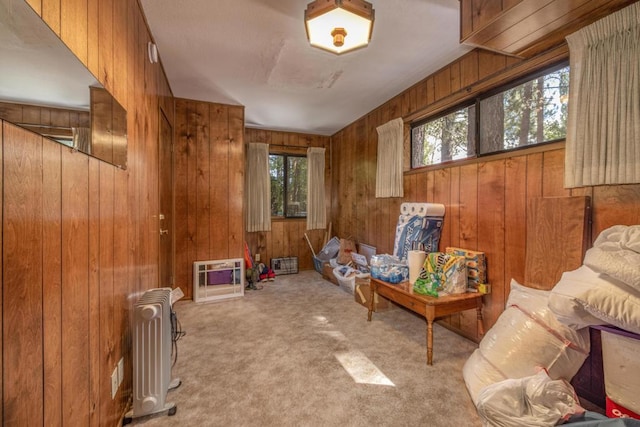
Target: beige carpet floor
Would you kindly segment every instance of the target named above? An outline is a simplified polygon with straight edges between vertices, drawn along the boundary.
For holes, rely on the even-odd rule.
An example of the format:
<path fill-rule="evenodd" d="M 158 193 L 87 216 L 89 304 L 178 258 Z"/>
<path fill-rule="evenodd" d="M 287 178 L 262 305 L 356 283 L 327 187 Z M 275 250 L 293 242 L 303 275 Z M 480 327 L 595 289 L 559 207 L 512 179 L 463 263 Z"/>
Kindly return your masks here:
<path fill-rule="evenodd" d="M 273 282 L 264 283 L 263 290 L 247 291 L 243 298 L 204 304 L 182 301 L 175 304 L 175 310 L 185 334 L 178 343 L 178 359 L 171 373 L 182 380 L 182 385 L 169 393 L 167 400 L 178 405 L 175 416 L 158 415 L 134 419 L 133 425 L 158 426 L 475 426 L 481 425 L 462 378 L 462 365 L 478 345 L 438 325 L 434 326 L 434 366 L 427 366 L 425 345 L 426 323 L 424 319 L 400 308 L 374 314 L 372 322 L 367 322 L 367 309 L 354 302 L 353 296 L 327 281 L 313 270 L 294 275 L 280 276 Z"/>

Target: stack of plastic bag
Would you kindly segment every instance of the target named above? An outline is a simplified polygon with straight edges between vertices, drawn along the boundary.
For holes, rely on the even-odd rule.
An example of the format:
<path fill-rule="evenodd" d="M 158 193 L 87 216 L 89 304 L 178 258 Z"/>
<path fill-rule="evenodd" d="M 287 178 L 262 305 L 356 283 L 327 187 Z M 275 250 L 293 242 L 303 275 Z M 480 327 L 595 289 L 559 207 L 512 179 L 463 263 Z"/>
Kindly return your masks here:
<path fill-rule="evenodd" d="M 574 330 L 559 322 L 548 307 L 549 291 L 527 288 L 512 280 L 510 293 L 505 311 L 501 314 L 496 323 L 484 336 L 479 346 L 464 365 L 463 376 L 468 390 L 478 410 L 485 404 L 487 389 L 506 380 L 522 379 L 538 374 L 541 369 L 546 371 L 551 379 L 569 381 L 577 372 L 589 353 L 590 346 L 588 329 Z M 502 399 L 525 399 L 521 394 L 508 383 L 503 383 Z M 518 425 L 537 425 L 527 423 Z"/>

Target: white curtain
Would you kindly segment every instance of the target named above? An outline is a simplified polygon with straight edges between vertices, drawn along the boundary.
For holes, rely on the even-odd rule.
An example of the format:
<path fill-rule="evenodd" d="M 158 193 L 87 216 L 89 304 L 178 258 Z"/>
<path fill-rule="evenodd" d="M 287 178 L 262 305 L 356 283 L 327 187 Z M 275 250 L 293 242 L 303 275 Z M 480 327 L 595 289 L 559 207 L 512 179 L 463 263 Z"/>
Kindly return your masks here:
<path fill-rule="evenodd" d="M 565 160 L 565 188 L 594 185 L 640 183 L 640 3 L 636 3 L 588 26 L 567 37 L 570 53 L 570 88 Z"/>
<path fill-rule="evenodd" d="M 318 229 L 325 229 L 326 223 L 325 186 L 324 178 L 325 172 L 325 148 L 312 147 L 307 150 L 307 230 Z"/>
<path fill-rule="evenodd" d="M 271 194 L 271 189 L 269 169 L 269 148 L 268 144 L 258 143 L 249 143 L 247 149 L 247 159 L 245 179 L 246 209 L 246 224 L 247 232 L 263 231 L 267 231 L 271 230 L 271 210 L 270 206 Z"/>
<path fill-rule="evenodd" d="M 391 197 L 403 197 L 403 136 L 404 124 L 402 118 L 397 118 L 377 127 L 378 139 L 377 162 L 376 187 L 376 198 Z"/>

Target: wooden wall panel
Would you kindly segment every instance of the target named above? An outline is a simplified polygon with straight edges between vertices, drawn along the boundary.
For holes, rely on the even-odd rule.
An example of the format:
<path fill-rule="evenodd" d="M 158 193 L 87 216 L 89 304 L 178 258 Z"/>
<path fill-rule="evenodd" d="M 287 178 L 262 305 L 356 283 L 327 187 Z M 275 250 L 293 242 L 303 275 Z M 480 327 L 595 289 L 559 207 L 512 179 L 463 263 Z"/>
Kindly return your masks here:
<path fill-rule="evenodd" d="M 505 163 L 505 207 L 504 211 L 505 215 L 505 231 L 504 235 L 505 245 L 505 264 L 504 269 L 505 289 L 510 289 L 509 284 L 511 277 L 520 283 L 523 283 L 524 277 L 523 275 L 524 267 L 523 263 L 525 255 L 526 227 L 526 221 L 521 221 L 522 218 L 526 218 L 527 196 L 526 187 L 527 179 L 522 179 L 522 177 L 527 177 L 527 156 L 521 156 L 507 159 Z"/>
<path fill-rule="evenodd" d="M 545 152 L 543 153 L 543 166 L 542 175 L 543 179 L 542 194 L 544 197 L 559 196 L 569 196 L 571 192 L 567 189 L 564 189 L 563 185 L 564 175 L 564 152 L 559 150 L 555 150 Z"/>
<path fill-rule="evenodd" d="M 492 285 L 492 293 L 485 297 L 485 307 L 483 311 L 488 324 L 494 324 L 499 314 L 503 311 L 505 302 L 504 287 L 505 282 L 504 273 L 505 244 L 504 240 L 505 231 L 505 160 L 491 161 L 478 164 L 478 249 L 486 254 L 487 262 L 487 279 Z"/>
<path fill-rule="evenodd" d="M 211 186 L 211 170 L 226 163 L 226 155 L 218 161 L 211 158 L 212 145 L 217 145 L 221 142 L 216 138 L 211 142 L 209 131 L 211 119 L 209 113 L 209 103 L 197 103 L 194 116 L 195 124 L 195 146 L 196 150 L 195 161 L 195 185 L 194 189 L 195 203 L 195 231 L 194 235 L 195 245 L 195 260 L 207 260 L 211 251 L 210 238 L 212 204 L 215 203 L 215 199 L 211 200 L 211 190 L 215 191 L 215 187 L 225 188 L 226 179 L 219 180 L 220 185 Z"/>
<path fill-rule="evenodd" d="M 197 137 L 198 129 L 197 106 L 195 102 L 189 102 L 187 113 L 187 128 L 189 136 L 186 141 L 187 143 L 187 158 L 186 187 L 187 191 L 186 216 L 181 219 L 187 223 L 187 240 L 185 241 L 182 235 L 176 235 L 176 251 L 183 250 L 187 253 L 188 266 L 192 272 L 192 262 L 198 260 L 197 245 L 197 191 L 195 191 L 197 187 Z M 188 283 L 175 283 L 180 286 L 187 296 L 191 294 L 185 291 L 191 291 L 191 286 L 193 282 L 193 277 L 190 273 Z M 188 289 L 184 289 L 185 285 Z"/>
<path fill-rule="evenodd" d="M 86 0 L 60 0 L 61 7 L 60 16 L 60 35 L 62 40 L 78 58 L 83 64 L 87 64 L 88 46 L 88 4 L 91 3 Z M 52 25 L 58 25 L 54 17 L 51 17 Z"/>
<path fill-rule="evenodd" d="M 34 8 L 105 87 L 109 88 L 127 111 L 128 135 L 128 169 L 122 170 L 22 130 L 3 132 L 3 182 L 7 182 L 7 171 L 11 171 L 12 190 L 3 192 L 2 245 L 4 258 L 26 252 L 30 255 L 3 262 L 3 282 L 0 294 L 4 299 L 1 328 L 13 327 L 11 335 L 3 334 L 1 366 L 12 366 L 11 373 L 2 376 L 3 402 L 1 416 L 8 425 L 117 425 L 131 397 L 132 385 L 130 360 L 131 354 L 130 311 L 140 292 L 158 286 L 157 179 L 158 157 L 157 148 L 159 104 L 173 104 L 171 91 L 160 64 L 148 64 L 146 49 L 150 35 L 138 2 L 134 0 L 111 0 L 96 2 L 85 0 L 33 0 Z M 40 107 L 22 106 L 19 118 L 9 118 L 16 121 L 76 127 L 83 120 L 77 111 L 54 111 Z M 21 239 L 12 241 L 10 229 L 15 224 L 5 214 L 13 212 L 16 192 L 31 196 L 30 203 L 37 204 L 23 220 L 29 219 L 32 227 L 40 227 L 39 242 L 29 241 L 26 228 Z M 120 357 L 125 359 L 125 377 L 115 399 L 111 399 L 109 377 Z M 37 157 L 41 164 L 36 173 L 34 158 L 26 162 L 8 154 L 35 147 L 22 141 L 37 138 Z M 26 288 L 30 293 L 19 296 L 29 308 L 7 303 L 8 299 L 16 298 Z M 29 339 L 29 354 L 14 363 L 13 359 Z M 11 270 L 41 272 L 39 278 L 14 275 Z M 21 345 L 15 347 L 10 339 L 16 339 Z M 28 256 L 38 257 L 36 264 Z M 10 276 L 16 283 L 6 283 Z M 21 318 L 19 326 L 12 321 Z"/>
<path fill-rule="evenodd" d="M 126 100 L 127 95 L 128 63 L 127 47 L 128 29 L 128 23 L 127 8 L 128 0 L 113 0 L 113 62 L 111 71 L 112 81 L 111 90 L 117 100 Z M 169 91 L 165 90 L 157 93 L 166 93 Z"/>
<path fill-rule="evenodd" d="M 62 392 L 62 374 L 59 361 L 62 353 L 62 344 L 61 340 L 62 328 L 62 302 L 61 298 L 62 286 L 61 279 L 62 263 L 61 258 L 62 246 L 59 237 L 62 225 L 61 214 L 62 203 L 61 198 L 61 145 L 44 142 L 42 147 L 43 169 L 42 181 L 48 184 L 48 188 L 58 190 L 44 192 L 42 210 L 47 213 L 47 220 L 43 222 L 43 252 L 42 256 L 43 268 L 43 318 L 47 320 L 43 324 L 44 341 L 43 345 L 44 371 L 44 418 L 49 426 L 62 426 L 62 409 L 60 404 Z"/>
<path fill-rule="evenodd" d="M 188 215 L 187 203 L 188 197 L 188 184 L 187 180 L 188 170 L 188 140 L 190 137 L 187 126 L 188 106 L 188 102 L 175 102 L 175 114 L 176 126 L 174 126 L 174 187 L 175 209 L 174 213 L 176 219 L 174 229 L 174 233 L 176 237 L 175 254 L 175 284 L 185 284 L 181 286 L 186 298 L 191 298 L 191 286 L 186 285 L 190 282 L 192 268 L 189 264 L 189 258 L 183 241 L 183 246 L 179 246 L 178 236 L 188 236 L 188 227 L 186 219 Z"/>
<path fill-rule="evenodd" d="M 98 259 L 99 271 L 99 286 L 100 292 L 99 297 L 102 302 L 99 312 L 100 346 L 109 350 L 100 361 L 101 370 L 100 379 L 109 379 L 117 360 L 114 353 L 115 346 L 114 315 L 115 300 L 114 295 L 114 180 L 113 169 L 103 163 L 99 164 L 99 174 L 98 189 L 100 210 L 99 221 L 99 255 Z M 110 402 L 102 401 L 100 407 L 100 419 L 112 421 L 110 417 Z M 100 381 L 100 391 L 102 395 L 111 392 L 111 385 L 109 381 Z"/>
<path fill-rule="evenodd" d="M 216 185 L 216 183 L 226 183 L 230 175 L 229 154 L 229 107 L 222 105 L 212 105 L 210 111 L 211 133 L 212 137 L 211 146 L 211 162 L 210 179 L 207 185 L 207 192 L 211 192 L 211 202 L 212 208 L 216 215 L 211 215 L 209 224 L 210 242 L 209 250 L 213 259 L 222 259 L 229 252 L 229 234 L 219 232 L 229 228 L 229 212 L 232 211 L 229 204 L 230 198 L 229 185 Z"/>
<path fill-rule="evenodd" d="M 88 303 L 89 263 L 88 254 L 89 222 L 87 196 L 89 191 L 88 182 L 88 157 L 65 149 L 62 154 L 62 216 L 63 220 L 61 236 L 62 244 L 62 325 L 62 347 L 73 351 L 63 351 L 61 361 L 63 385 L 62 402 L 63 414 L 62 421 L 63 425 L 87 425 L 89 418 L 89 346 L 88 339 L 89 311 Z"/>
<path fill-rule="evenodd" d="M 175 285 L 180 286 L 187 298 L 192 298 L 192 266 L 195 261 L 243 257 L 243 224 L 244 152 L 243 135 L 244 121 L 243 108 L 181 99 L 175 99 L 174 135 L 175 147 L 175 169 L 176 225 L 175 229 L 176 271 Z"/>
<path fill-rule="evenodd" d="M 244 244 L 244 199 L 245 161 L 244 128 L 244 107 L 239 107 L 229 107 L 229 127 L 228 131 L 229 157 L 228 163 L 229 167 L 229 217 L 228 228 L 229 232 L 228 243 L 228 248 L 229 254 L 237 254 L 236 256 L 242 257 Z"/>
<path fill-rule="evenodd" d="M 43 275 L 42 257 L 43 253 L 43 219 L 41 215 L 43 200 L 42 165 L 42 136 L 28 133 L 12 125 L 3 123 L 4 156 L 3 181 L 4 188 L 3 239 L 3 347 L 3 395 L 4 423 L 8 425 L 34 425 L 42 423 L 44 403 L 43 398 L 44 380 L 42 375 L 33 375 L 43 371 L 43 303 L 42 299 Z"/>
<path fill-rule="evenodd" d="M 592 239 L 595 240 L 602 231 L 613 225 L 635 225 L 640 224 L 640 184 L 634 184 L 632 185 L 602 186 L 593 188 L 592 213 L 593 224 L 592 227 Z"/>
<path fill-rule="evenodd" d="M 98 68 L 99 72 L 98 79 L 104 83 L 105 88 L 113 94 L 113 80 L 112 82 L 114 51 L 113 40 L 114 36 L 113 29 L 113 0 L 99 0 L 98 17 Z"/>
<path fill-rule="evenodd" d="M 98 220 L 89 221 L 88 253 L 89 275 L 88 279 L 89 287 L 89 346 L 90 355 L 89 359 L 90 369 L 89 398 L 90 403 L 89 422 L 92 426 L 99 425 L 101 405 L 101 387 L 107 380 L 102 376 L 101 351 L 102 345 L 100 331 L 101 295 L 100 276 L 100 224 Z M 100 218 L 100 162 L 92 157 L 89 161 L 88 183 L 89 187 L 88 200 L 88 208 L 89 218 Z"/>

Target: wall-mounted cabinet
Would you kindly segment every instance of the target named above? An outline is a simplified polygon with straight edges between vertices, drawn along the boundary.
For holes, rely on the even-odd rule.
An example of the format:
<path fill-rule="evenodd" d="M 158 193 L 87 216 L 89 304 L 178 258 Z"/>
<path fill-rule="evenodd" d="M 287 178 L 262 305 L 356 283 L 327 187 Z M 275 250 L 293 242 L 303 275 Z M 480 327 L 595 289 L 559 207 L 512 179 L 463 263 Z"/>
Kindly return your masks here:
<path fill-rule="evenodd" d="M 240 258 L 237 259 L 231 259 L 194 262 L 193 282 L 193 298 L 196 303 L 244 296 L 244 260 Z"/>
<path fill-rule="evenodd" d="M 567 35 L 623 7 L 633 3 L 638 0 L 460 0 L 461 26 L 461 43 L 520 57 L 530 57 L 562 42 Z"/>

